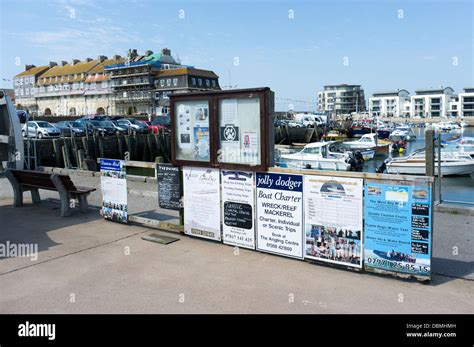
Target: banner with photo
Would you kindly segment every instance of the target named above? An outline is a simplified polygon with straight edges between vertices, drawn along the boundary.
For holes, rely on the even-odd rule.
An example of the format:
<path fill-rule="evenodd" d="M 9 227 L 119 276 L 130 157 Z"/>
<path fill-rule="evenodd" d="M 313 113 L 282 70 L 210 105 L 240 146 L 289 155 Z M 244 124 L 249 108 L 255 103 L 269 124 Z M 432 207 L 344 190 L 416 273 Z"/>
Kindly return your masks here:
<path fill-rule="evenodd" d="M 100 159 L 101 188 L 102 194 L 102 205 L 100 213 L 105 219 L 126 223 L 128 222 L 127 190 L 126 172 L 125 161 L 121 160 L 105 159 Z"/>
<path fill-rule="evenodd" d="M 257 249 L 262 251 L 290 257 L 303 259 L 303 175 L 269 173 L 256 173 L 256 180 L 257 212 Z"/>
<path fill-rule="evenodd" d="M 220 176 L 219 169 L 202 168 L 192 167 L 183 167 L 183 174 L 184 206 L 184 228 L 185 234 L 219 241 L 221 240 L 220 221 Z"/>
<path fill-rule="evenodd" d="M 312 259 L 360 268 L 362 267 L 362 252 L 363 202 L 363 179 L 323 176 L 305 175 L 304 180 L 305 233 L 305 258 Z"/>
<path fill-rule="evenodd" d="M 223 229 L 223 242 L 227 244 L 250 249 L 255 249 L 255 234 L 254 219 L 255 201 L 254 172 L 231 171 L 221 170 L 222 186 Z"/>
<path fill-rule="evenodd" d="M 383 184 L 376 182 L 366 181 L 365 185 L 364 214 L 364 240 L 365 252 L 364 261 L 366 270 L 371 268 L 419 276 L 431 277 L 431 248 L 432 224 L 431 187 L 422 185 L 416 186 Z"/>

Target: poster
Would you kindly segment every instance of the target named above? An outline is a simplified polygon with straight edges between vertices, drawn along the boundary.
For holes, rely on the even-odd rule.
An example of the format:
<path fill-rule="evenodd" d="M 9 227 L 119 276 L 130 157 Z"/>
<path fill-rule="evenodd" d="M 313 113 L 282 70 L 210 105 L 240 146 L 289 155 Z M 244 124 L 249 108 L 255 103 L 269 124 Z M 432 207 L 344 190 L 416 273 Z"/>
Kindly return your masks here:
<path fill-rule="evenodd" d="M 177 159 L 183 160 L 210 161 L 209 123 L 209 113 L 207 101 L 184 101 L 176 103 L 176 153 Z"/>
<path fill-rule="evenodd" d="M 221 174 L 222 182 L 223 234 L 223 242 L 227 244 L 250 249 L 255 249 L 255 235 L 254 216 L 255 202 L 254 173 L 250 172 L 234 171 L 228 171 L 222 170 Z"/>
<path fill-rule="evenodd" d="M 257 224 L 257 249 L 263 251 L 285 256 L 303 259 L 303 175 L 278 174 L 274 173 L 256 173 Z"/>
<path fill-rule="evenodd" d="M 126 223 L 128 222 L 127 190 L 126 174 L 125 161 L 108 159 L 100 159 L 101 186 L 102 196 L 102 205 L 100 213 L 106 219 Z"/>
<path fill-rule="evenodd" d="M 337 177 L 305 175 L 304 180 L 305 232 L 305 258 L 312 259 L 360 268 L 362 267 L 363 213 L 363 179 Z"/>
<path fill-rule="evenodd" d="M 220 175 L 218 169 L 201 168 L 191 167 L 183 167 L 183 174 L 184 204 L 184 229 L 186 234 L 209 239 L 217 240 L 221 241 L 220 222 Z"/>
<path fill-rule="evenodd" d="M 171 164 L 157 164 L 157 171 L 158 199 L 158 203 L 160 208 L 168 209 L 178 211 L 180 210 L 181 190 L 180 170 L 179 167 L 172 166 Z"/>
<path fill-rule="evenodd" d="M 432 229 L 431 214 L 431 188 L 426 186 L 389 185 L 368 181 L 365 185 L 365 194 L 364 213 L 365 223 L 364 227 L 365 267 L 420 276 L 430 276 L 431 268 L 431 233 Z"/>

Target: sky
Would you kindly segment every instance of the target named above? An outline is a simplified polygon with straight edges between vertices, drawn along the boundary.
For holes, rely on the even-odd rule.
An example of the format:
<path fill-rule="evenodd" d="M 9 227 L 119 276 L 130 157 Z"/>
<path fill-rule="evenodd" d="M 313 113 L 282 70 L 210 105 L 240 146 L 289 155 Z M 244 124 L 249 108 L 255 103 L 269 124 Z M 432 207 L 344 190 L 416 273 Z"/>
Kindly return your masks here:
<path fill-rule="evenodd" d="M 147 50 L 157 52 L 166 47 L 185 64 L 212 70 L 219 75 L 221 86 L 248 87 L 270 87 L 275 93 L 277 110 L 284 111 L 291 107 L 297 110 L 315 110 L 317 93 L 326 84 L 361 84 L 368 98 L 373 92 L 381 90 L 406 89 L 411 93 L 420 88 L 451 86 L 457 94 L 465 87 L 474 85 L 474 2 L 467 0 L 420 0 L 398 1 L 381 0 L 265 1 L 257 0 L 245 1 L 71 0 L 0 0 L 0 87 L 12 88 L 12 77 L 24 69 L 25 64 L 45 65 L 50 61 L 95 58 L 100 55 L 112 56 L 116 54 L 125 55 L 129 48 L 137 48 L 140 54 Z"/>

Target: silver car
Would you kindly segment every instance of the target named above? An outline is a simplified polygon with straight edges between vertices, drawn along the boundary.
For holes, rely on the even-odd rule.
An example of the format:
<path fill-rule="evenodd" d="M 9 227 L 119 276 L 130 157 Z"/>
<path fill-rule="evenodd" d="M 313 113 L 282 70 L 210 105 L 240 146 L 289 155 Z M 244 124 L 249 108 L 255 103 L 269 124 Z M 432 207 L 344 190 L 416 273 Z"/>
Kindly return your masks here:
<path fill-rule="evenodd" d="M 59 128 L 56 127 L 50 123 L 46 121 L 28 121 L 23 127 L 22 132 L 22 136 L 26 137 L 28 132 L 28 136 L 40 139 L 45 138 L 56 138 L 60 137 L 61 132 Z"/>

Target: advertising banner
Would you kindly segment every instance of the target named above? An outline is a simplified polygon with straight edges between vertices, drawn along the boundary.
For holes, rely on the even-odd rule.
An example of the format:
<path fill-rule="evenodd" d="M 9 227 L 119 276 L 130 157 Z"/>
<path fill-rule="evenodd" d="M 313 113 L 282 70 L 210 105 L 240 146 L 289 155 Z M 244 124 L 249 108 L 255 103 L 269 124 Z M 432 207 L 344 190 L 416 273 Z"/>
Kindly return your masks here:
<path fill-rule="evenodd" d="M 361 268 L 362 264 L 362 252 L 363 202 L 363 179 L 324 176 L 304 175 L 305 234 L 305 258 L 329 262 Z"/>
<path fill-rule="evenodd" d="M 263 251 L 273 253 L 280 255 L 303 259 L 303 175 L 298 175 L 267 173 L 256 173 L 256 180 L 257 212 L 257 249 Z"/>
<path fill-rule="evenodd" d="M 103 203 L 100 213 L 106 219 L 126 223 L 128 222 L 127 190 L 125 161 L 108 159 L 100 159 L 101 187 Z"/>
<path fill-rule="evenodd" d="M 183 167 L 183 174 L 184 204 L 184 230 L 186 234 L 209 239 L 221 241 L 220 220 L 220 175 L 218 169 L 201 168 L 191 167 Z"/>
<path fill-rule="evenodd" d="M 228 171 L 222 170 L 221 174 L 222 180 L 223 221 L 223 242 L 227 244 L 250 249 L 255 249 L 255 235 L 254 218 L 255 200 L 254 177 L 254 173 L 250 172 L 234 171 Z"/>
<path fill-rule="evenodd" d="M 161 208 L 173 210 L 178 211 L 180 210 L 181 188 L 180 171 L 179 167 L 172 166 L 171 164 L 157 164 L 157 169 L 158 199 L 159 207 Z"/>
<path fill-rule="evenodd" d="M 432 224 L 431 187 L 425 186 L 390 185 L 366 181 L 365 186 L 365 196 L 364 211 L 365 223 L 364 228 L 365 268 L 372 268 L 413 275 L 430 277 L 431 269 L 431 242 Z"/>

